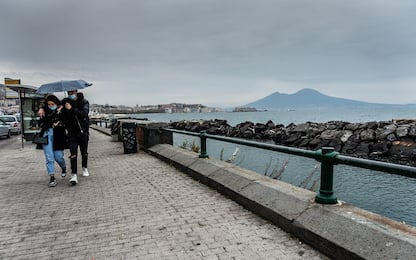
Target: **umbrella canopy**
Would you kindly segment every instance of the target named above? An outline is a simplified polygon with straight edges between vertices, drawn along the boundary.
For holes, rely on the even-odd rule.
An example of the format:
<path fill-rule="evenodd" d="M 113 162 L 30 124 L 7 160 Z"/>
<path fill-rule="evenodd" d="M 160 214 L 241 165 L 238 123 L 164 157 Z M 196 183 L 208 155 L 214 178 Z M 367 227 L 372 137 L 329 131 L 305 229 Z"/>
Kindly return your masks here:
<path fill-rule="evenodd" d="M 37 91 L 36 93 L 40 94 L 44 94 L 56 92 L 64 92 L 74 90 L 83 89 L 92 85 L 91 83 L 87 83 L 86 81 L 82 80 L 63 80 L 55 82 L 54 82 L 41 85 Z"/>

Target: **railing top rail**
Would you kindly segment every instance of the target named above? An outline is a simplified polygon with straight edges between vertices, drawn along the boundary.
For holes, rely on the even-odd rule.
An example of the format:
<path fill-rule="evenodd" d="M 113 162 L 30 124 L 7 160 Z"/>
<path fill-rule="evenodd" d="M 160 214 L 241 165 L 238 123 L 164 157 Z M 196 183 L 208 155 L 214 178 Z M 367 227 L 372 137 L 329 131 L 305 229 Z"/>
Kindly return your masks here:
<path fill-rule="evenodd" d="M 227 142 L 244 145 L 257 148 L 290 154 L 314 159 L 319 161 L 326 160 L 326 161 L 330 160 L 332 164 L 342 164 L 362 168 L 384 172 L 414 178 L 416 178 L 416 167 L 402 165 L 384 162 L 365 159 L 341 155 L 335 152 L 334 152 L 329 156 L 323 155 L 322 150 L 313 151 L 290 147 L 279 145 L 263 143 L 259 142 L 236 138 L 207 134 L 204 132 L 198 133 L 165 128 L 163 130 L 175 133 L 199 137 L 202 135 L 209 139 L 212 139 Z"/>
<path fill-rule="evenodd" d="M 177 133 L 187 135 L 194 136 L 198 136 L 199 138 L 200 134 L 200 133 L 191 132 L 187 131 L 173 129 L 165 128 L 161 130 L 172 132 L 175 133 Z"/>
<path fill-rule="evenodd" d="M 403 165 L 384 162 L 359 158 L 348 156 L 341 155 L 337 155 L 334 159 L 336 164 L 342 164 L 373 170 L 385 172 L 393 174 L 405 176 L 413 178 L 416 178 L 416 167 L 414 167 Z"/>

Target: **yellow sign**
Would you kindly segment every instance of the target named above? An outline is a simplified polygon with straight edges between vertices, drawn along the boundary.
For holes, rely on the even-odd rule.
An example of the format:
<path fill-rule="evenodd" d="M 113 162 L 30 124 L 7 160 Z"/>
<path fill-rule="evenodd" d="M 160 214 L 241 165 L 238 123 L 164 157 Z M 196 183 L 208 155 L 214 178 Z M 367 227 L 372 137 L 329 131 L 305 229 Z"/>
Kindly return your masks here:
<path fill-rule="evenodd" d="M 21 82 L 20 79 L 14 79 L 8 78 L 4 78 L 5 85 L 12 84 L 19 84 L 20 86 Z"/>

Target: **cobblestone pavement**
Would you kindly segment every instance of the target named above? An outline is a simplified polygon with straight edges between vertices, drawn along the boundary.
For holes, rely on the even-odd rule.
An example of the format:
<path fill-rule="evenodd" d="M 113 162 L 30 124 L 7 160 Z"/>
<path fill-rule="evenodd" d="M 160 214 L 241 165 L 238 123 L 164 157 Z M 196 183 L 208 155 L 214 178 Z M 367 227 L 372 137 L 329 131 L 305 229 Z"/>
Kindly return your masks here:
<path fill-rule="evenodd" d="M 206 186 L 199 183 L 165 163 L 141 151 L 134 154 L 123 154 L 122 142 L 111 142 L 111 138 L 91 129 L 89 177 L 79 177 L 80 181 L 76 186 L 69 186 L 69 176 L 64 179 L 58 176 L 58 186 L 49 189 L 43 152 L 35 149 L 34 145 L 26 143 L 24 150 L 18 145 L 0 150 L 0 259 L 182 259 L 326 259 L 326 257 L 275 226 L 246 210 L 236 203 Z M 66 157 L 70 154 L 65 150 Z"/>

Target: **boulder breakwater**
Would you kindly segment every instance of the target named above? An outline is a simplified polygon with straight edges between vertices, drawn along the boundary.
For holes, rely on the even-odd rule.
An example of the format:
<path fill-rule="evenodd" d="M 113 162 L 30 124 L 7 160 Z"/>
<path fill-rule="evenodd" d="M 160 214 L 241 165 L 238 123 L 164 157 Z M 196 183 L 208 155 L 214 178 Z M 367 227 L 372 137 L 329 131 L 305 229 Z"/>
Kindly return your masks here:
<path fill-rule="evenodd" d="M 416 166 L 416 120 L 401 119 L 397 120 L 354 123 L 342 121 L 331 121 L 324 123 L 307 122 L 300 124 L 290 124 L 286 126 L 282 124 L 276 124 L 270 120 L 264 124 L 247 121 L 231 127 L 226 120 L 215 119 L 211 120 L 185 121 L 170 122 L 169 127 L 174 129 L 195 132 L 205 131 L 209 134 L 240 138 L 266 142 L 273 142 L 276 144 L 310 150 L 317 150 L 323 147 L 334 147 L 335 151 L 345 155 L 367 159 L 376 160 L 412 166 Z"/>

